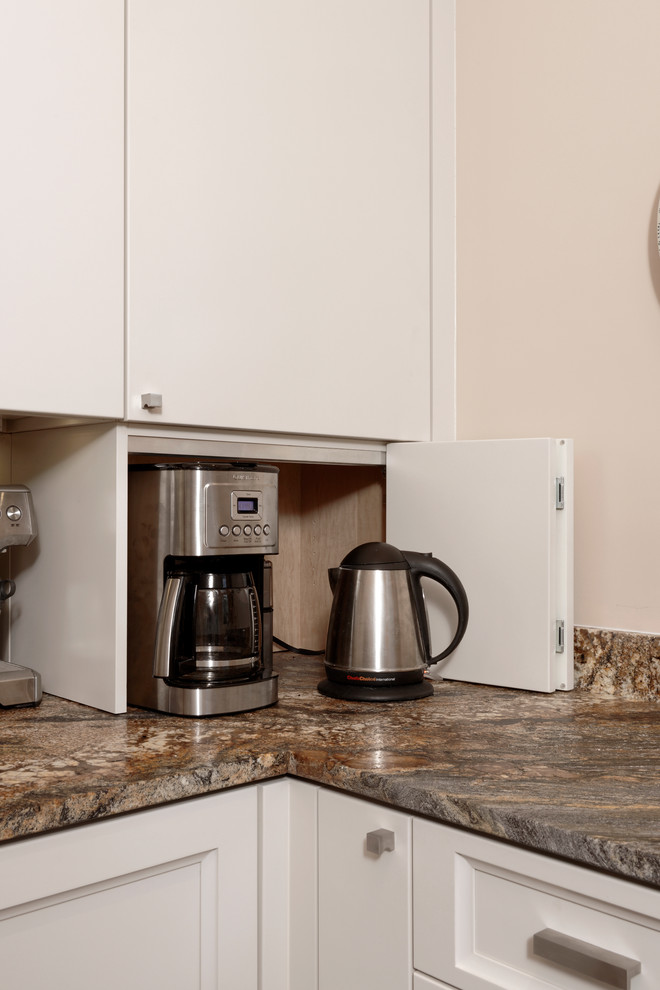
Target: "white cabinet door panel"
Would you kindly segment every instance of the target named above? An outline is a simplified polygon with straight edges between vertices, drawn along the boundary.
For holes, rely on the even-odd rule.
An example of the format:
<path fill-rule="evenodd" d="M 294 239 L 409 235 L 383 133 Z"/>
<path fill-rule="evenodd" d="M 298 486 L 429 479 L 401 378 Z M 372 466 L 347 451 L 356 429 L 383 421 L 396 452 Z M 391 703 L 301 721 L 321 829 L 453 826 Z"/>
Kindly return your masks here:
<path fill-rule="evenodd" d="M 420 0 L 128 0 L 128 419 L 303 433 L 402 439 L 428 439 L 430 408 L 430 275 L 429 4 Z M 162 393 L 162 410 L 142 410 L 141 394 Z"/>
<path fill-rule="evenodd" d="M 532 439 L 405 444 L 390 444 L 387 450 L 387 540 L 402 549 L 433 553 L 455 571 L 465 587 L 471 612 L 465 638 L 437 671 L 447 678 L 545 692 L 573 688 L 572 474 L 572 442 L 567 440 Z M 426 581 L 424 587 L 429 614 L 433 654 L 439 653 L 451 640 L 455 626 L 455 609 L 447 593 L 436 582 Z M 556 509 L 556 478 L 563 478 L 564 509 Z M 564 643 L 558 653 L 556 622 L 564 621 Z"/>
<path fill-rule="evenodd" d="M 203 961 L 200 957 L 201 890 L 207 865 L 204 857 L 191 862 L 174 861 L 158 872 L 120 877 L 117 881 L 80 890 L 62 897 L 33 902 L 15 913 L 9 911 L 0 916 L 0 937 L 5 948 L 5 978 L 13 990 L 32 990 L 36 987 L 60 985 L 72 990 L 88 990 L 91 983 L 98 990 L 144 990 L 145 986 L 157 986 L 163 990 L 195 990 L 204 985 L 201 981 Z M 135 933 L 140 931 L 140 943 L 136 944 Z M 208 944 L 202 950 L 210 953 Z"/>
<path fill-rule="evenodd" d="M 126 711 L 126 520 L 127 456 L 125 427 L 108 424 L 88 424 L 80 426 L 20 432 L 12 438 L 12 468 L 15 478 L 28 485 L 33 493 L 39 538 L 13 557 L 12 564 L 20 593 L 20 608 L 13 613 L 11 628 L 11 659 L 41 672 L 43 691 L 114 713 Z"/>
<path fill-rule="evenodd" d="M 350 797 L 321 790 L 319 796 L 319 990 L 362 990 L 373 987 L 379 990 L 409 990 L 412 980 L 411 919 L 411 818 L 402 813 Z M 366 850 L 367 833 L 381 829 L 394 833 L 394 849 L 377 855 Z"/>
<path fill-rule="evenodd" d="M 0 13 L 0 127 L 3 149 L 0 158 L 0 321 L 4 375 L 0 397 L 0 410 L 113 417 L 123 416 L 124 202 L 124 12 L 122 0 L 25 0 L 3 4 Z"/>
<path fill-rule="evenodd" d="M 34 990 L 36 986 L 136 990 L 157 986 L 166 990 L 257 990 L 257 788 L 247 788 L 96 823 L 0 847 L 0 941 L 3 957 L 3 985 L 16 990 Z"/>

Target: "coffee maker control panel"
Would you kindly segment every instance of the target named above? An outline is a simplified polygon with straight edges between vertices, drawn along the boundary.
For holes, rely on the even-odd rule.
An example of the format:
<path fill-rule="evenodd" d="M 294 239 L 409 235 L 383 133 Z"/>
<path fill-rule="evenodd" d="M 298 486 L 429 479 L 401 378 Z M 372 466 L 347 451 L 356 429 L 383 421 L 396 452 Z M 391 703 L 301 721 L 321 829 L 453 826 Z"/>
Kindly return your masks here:
<path fill-rule="evenodd" d="M 276 553 L 278 549 L 277 475 L 254 472 L 251 477 L 241 476 L 207 484 L 205 488 L 206 526 L 205 542 L 207 547 L 220 553 L 235 552 Z M 248 482 L 250 486 L 238 486 L 236 482 Z"/>

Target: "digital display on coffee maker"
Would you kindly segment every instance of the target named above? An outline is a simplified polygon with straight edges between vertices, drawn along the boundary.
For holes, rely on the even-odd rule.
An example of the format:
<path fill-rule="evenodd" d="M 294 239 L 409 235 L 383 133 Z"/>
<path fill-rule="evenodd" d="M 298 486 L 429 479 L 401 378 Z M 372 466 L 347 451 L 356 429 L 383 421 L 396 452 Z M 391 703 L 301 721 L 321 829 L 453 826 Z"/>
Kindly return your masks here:
<path fill-rule="evenodd" d="M 235 519 L 260 521 L 262 519 L 263 503 L 262 497 L 263 493 L 257 490 L 240 490 L 231 492 L 231 518 Z"/>
<path fill-rule="evenodd" d="M 254 497 L 244 497 L 238 496 L 236 502 L 236 510 L 238 514 L 253 514 L 258 513 L 258 498 Z"/>

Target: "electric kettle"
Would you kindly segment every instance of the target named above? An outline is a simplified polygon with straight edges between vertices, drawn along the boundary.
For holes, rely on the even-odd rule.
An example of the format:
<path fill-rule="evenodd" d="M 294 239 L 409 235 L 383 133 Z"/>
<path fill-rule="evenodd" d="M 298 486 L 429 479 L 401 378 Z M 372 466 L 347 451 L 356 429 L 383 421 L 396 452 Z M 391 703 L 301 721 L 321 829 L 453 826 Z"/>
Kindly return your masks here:
<path fill-rule="evenodd" d="M 469 610 L 466 592 L 458 577 L 446 564 L 429 554 L 401 551 L 390 544 L 373 542 L 357 546 L 342 561 L 340 567 L 329 571 L 333 600 L 328 629 L 325 658 L 326 679 L 319 683 L 318 690 L 323 694 L 347 700 L 381 701 L 412 700 L 433 694 L 432 684 L 423 678 L 425 669 L 446 657 L 458 646 L 467 628 Z M 431 657 L 428 623 L 421 581 L 422 577 L 437 581 L 449 592 L 458 612 L 458 623 L 453 639 L 439 655 Z"/>

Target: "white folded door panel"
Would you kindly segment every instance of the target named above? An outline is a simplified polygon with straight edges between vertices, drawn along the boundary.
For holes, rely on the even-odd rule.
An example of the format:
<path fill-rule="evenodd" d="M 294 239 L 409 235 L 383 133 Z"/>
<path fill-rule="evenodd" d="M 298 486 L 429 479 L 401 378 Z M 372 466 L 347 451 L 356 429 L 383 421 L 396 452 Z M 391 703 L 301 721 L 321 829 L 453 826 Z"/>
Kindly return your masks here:
<path fill-rule="evenodd" d="M 544 692 L 573 688 L 572 475 L 572 442 L 568 440 L 528 439 L 389 444 L 387 451 L 387 541 L 404 550 L 429 551 L 453 568 L 466 588 L 471 615 L 466 634 L 453 655 L 430 670 L 450 679 Z M 424 582 L 433 653 L 438 654 L 451 639 L 455 625 L 455 609 L 444 589 L 434 582 Z"/>

